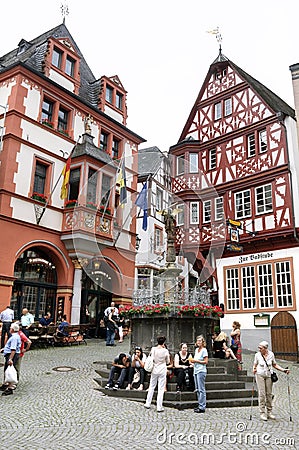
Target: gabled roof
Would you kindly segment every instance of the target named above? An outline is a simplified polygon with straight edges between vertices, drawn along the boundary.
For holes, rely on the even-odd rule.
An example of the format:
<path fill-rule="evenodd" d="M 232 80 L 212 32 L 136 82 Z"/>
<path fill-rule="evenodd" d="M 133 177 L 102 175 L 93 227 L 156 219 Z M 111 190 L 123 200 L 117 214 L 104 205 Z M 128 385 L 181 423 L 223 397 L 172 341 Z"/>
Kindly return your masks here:
<path fill-rule="evenodd" d="M 80 83 L 78 96 L 80 100 L 98 111 L 106 117 L 106 113 L 100 111 L 98 107 L 101 85 L 101 79 L 95 77 L 92 72 L 75 41 L 64 23 L 63 23 L 29 41 L 21 39 L 19 43 L 19 47 L 0 57 L 0 74 L 5 71 L 14 66 L 20 64 L 36 72 L 39 72 L 41 76 L 45 76 L 43 68 L 46 53 L 48 49 L 48 40 L 53 37 L 58 40 L 63 38 L 71 43 L 72 48 L 80 56 Z M 146 142 L 143 138 L 130 130 L 125 126 L 109 116 L 109 120 L 114 121 L 119 126 L 129 131 L 138 138 L 142 142 Z M 118 77 L 115 74 L 112 78 L 121 84 Z M 48 80 L 51 82 L 55 83 L 54 81 Z M 76 95 L 72 93 L 70 95 Z"/>
<path fill-rule="evenodd" d="M 79 97 L 92 104 L 92 106 L 97 107 L 98 103 L 98 94 L 100 87 L 100 81 L 96 79 L 86 62 L 79 48 L 64 23 L 63 23 L 54 28 L 29 41 L 21 40 L 18 48 L 16 48 L 0 58 L 0 73 L 12 66 L 18 63 L 21 63 L 29 68 L 44 74 L 43 67 L 43 63 L 45 58 L 45 54 L 47 50 L 47 40 L 52 37 L 56 39 L 66 38 L 71 42 L 74 49 L 80 57 L 80 74 L 81 82 L 79 90 Z M 20 52 L 20 45 L 25 44 L 23 47 L 24 51 Z"/>
<path fill-rule="evenodd" d="M 143 178 L 146 176 L 154 175 L 161 166 L 161 161 L 165 156 L 158 147 L 154 146 L 138 150 L 138 171 L 139 177 Z"/>
<path fill-rule="evenodd" d="M 178 143 L 182 142 L 188 125 L 193 119 L 195 114 L 198 109 L 198 105 L 201 99 L 207 83 L 214 72 L 216 68 L 222 68 L 229 66 L 233 68 L 243 80 L 249 84 L 256 94 L 260 96 L 267 105 L 276 113 L 282 113 L 295 119 L 295 110 L 292 108 L 284 101 L 269 89 L 231 61 L 220 51 L 218 56 L 211 65 L 203 83 L 198 96 L 196 100 L 186 123 L 178 141 Z"/>

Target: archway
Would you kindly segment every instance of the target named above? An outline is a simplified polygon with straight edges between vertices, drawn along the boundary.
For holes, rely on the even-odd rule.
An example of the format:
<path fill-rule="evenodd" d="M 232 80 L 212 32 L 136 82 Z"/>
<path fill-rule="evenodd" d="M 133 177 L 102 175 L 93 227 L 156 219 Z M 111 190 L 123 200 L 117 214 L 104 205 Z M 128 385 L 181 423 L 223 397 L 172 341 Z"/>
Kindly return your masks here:
<path fill-rule="evenodd" d="M 55 317 L 56 303 L 57 277 L 56 267 L 50 256 L 37 247 L 32 247 L 23 252 L 18 258 L 15 263 L 14 270 L 14 275 L 16 279 L 13 286 L 11 301 L 11 306 L 15 313 L 15 317 L 21 318 L 22 309 L 27 308 L 35 317 L 37 321 L 47 311 L 51 312 L 51 317 Z"/>

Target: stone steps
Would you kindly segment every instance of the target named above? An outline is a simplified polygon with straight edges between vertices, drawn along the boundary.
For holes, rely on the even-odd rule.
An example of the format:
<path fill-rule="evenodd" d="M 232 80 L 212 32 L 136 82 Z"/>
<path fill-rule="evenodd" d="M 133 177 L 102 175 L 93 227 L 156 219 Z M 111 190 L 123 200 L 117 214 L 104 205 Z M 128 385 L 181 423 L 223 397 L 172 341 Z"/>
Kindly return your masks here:
<path fill-rule="evenodd" d="M 253 377 L 247 374 L 247 370 L 237 370 L 237 364 L 233 361 L 214 360 L 210 358 L 207 370 L 206 384 L 207 402 L 207 408 L 220 408 L 257 405 L 257 392 L 254 390 L 252 398 L 252 389 Z M 148 377 L 145 378 L 144 391 L 120 389 L 116 391 L 105 388 L 108 380 L 109 373 L 111 366 L 111 362 L 102 361 L 97 363 L 98 367 L 94 371 L 100 376 L 94 379 L 98 386 L 97 389 L 106 395 L 117 398 L 121 398 L 144 403 L 147 394 L 146 390 L 148 387 Z M 163 403 L 165 407 L 172 407 L 178 409 L 188 409 L 197 407 L 197 396 L 195 392 L 188 391 L 176 392 L 176 381 L 174 376 L 168 383 L 168 389 L 165 393 Z M 155 403 L 157 394 L 155 391 L 153 399 L 153 403 Z M 125 382 L 125 388 L 128 382 Z"/>

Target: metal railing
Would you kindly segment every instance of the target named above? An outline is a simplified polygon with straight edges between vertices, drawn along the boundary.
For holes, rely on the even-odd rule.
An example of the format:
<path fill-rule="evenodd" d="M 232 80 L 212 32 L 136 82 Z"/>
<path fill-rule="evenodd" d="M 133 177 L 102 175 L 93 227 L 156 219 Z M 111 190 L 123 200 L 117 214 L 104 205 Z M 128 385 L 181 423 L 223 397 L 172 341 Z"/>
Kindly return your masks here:
<path fill-rule="evenodd" d="M 190 291 L 178 290 L 171 294 L 171 302 L 169 299 L 169 292 L 160 292 L 157 290 L 152 290 L 144 288 L 138 289 L 133 292 L 132 298 L 134 306 L 141 306 L 149 304 L 159 304 L 170 303 L 173 305 L 189 305 L 191 306 L 199 304 L 211 305 L 210 290 L 203 287 L 196 287 L 193 289 L 188 290 Z"/>

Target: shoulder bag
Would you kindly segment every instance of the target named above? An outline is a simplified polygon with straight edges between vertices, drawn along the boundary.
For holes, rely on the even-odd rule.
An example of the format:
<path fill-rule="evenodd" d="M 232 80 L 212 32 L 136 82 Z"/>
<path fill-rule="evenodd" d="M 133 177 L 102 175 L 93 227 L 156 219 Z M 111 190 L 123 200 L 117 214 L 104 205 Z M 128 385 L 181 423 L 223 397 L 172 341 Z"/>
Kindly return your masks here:
<path fill-rule="evenodd" d="M 153 369 L 154 364 L 153 355 L 153 347 L 150 353 L 147 357 L 144 364 L 144 368 L 146 371 L 147 372 L 151 373 Z"/>
<path fill-rule="evenodd" d="M 276 372 L 273 371 L 271 372 L 266 360 L 262 354 L 262 356 L 263 358 L 269 371 L 270 371 L 271 377 L 272 382 L 274 383 L 278 381 L 278 377 L 276 373 Z"/>

